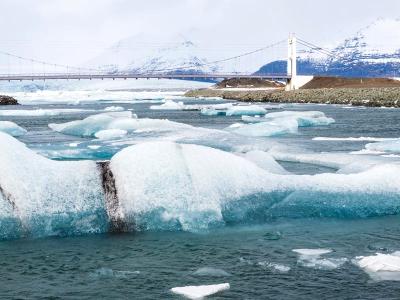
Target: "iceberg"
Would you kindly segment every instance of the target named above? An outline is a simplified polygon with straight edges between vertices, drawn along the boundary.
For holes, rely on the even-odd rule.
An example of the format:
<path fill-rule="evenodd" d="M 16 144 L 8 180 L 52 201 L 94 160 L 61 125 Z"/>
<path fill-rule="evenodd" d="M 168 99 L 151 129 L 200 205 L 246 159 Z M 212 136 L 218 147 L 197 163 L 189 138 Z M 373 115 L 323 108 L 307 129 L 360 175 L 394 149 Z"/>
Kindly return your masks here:
<path fill-rule="evenodd" d="M 104 113 L 90 116 L 82 120 L 78 120 L 60 124 L 49 124 L 49 127 L 55 131 L 69 135 L 87 137 L 94 137 L 98 132 L 106 130 L 124 130 L 128 133 L 141 132 L 150 132 L 154 131 L 159 132 L 169 131 L 192 128 L 191 126 L 166 120 L 154 119 L 137 119 L 135 114 L 133 116 L 131 110 L 122 112 Z"/>
<path fill-rule="evenodd" d="M 9 121 L 0 121 L 0 132 L 2 132 L 12 135 L 10 136 L 18 137 L 23 135 L 27 133 L 27 131 L 23 128 L 19 126 L 13 122 Z"/>
<path fill-rule="evenodd" d="M 49 160 L 35 153 L 20 142 L 6 134 L 0 133 L 1 154 L 0 159 L 0 209 L 0 236 L 4 238 L 29 236 L 74 235 L 105 232 L 108 228 L 106 211 L 103 204 L 104 198 L 101 181 L 97 165 L 94 161 L 71 161 L 65 162 Z"/>
<path fill-rule="evenodd" d="M 298 124 L 298 127 L 303 127 L 320 126 L 329 125 L 335 122 L 335 120 L 331 118 L 326 117 L 323 112 L 315 111 L 283 111 L 281 112 L 275 112 L 266 114 L 265 117 L 258 118 L 254 117 L 246 116 L 242 116 L 242 121 L 246 123 L 272 122 L 283 122 L 287 120 L 296 120 Z"/>
<path fill-rule="evenodd" d="M 400 213 L 400 180 L 397 175 L 400 171 L 400 163 L 375 163 L 382 160 L 362 160 L 363 168 L 351 168 L 354 172 L 340 174 L 296 175 L 285 172 L 268 153 L 253 152 L 239 155 L 203 146 L 162 141 L 142 143 L 127 147 L 113 156 L 109 162 L 81 161 L 53 161 L 40 156 L 9 135 L 0 132 L 0 238 L 28 236 L 65 235 L 105 232 L 113 228 L 123 228 L 127 230 L 168 230 L 199 231 L 227 225 L 263 223 L 276 218 L 304 218 L 311 217 L 350 218 L 364 218 L 373 216 L 394 215 Z M 318 258 L 318 267 L 329 268 L 343 264 L 344 259 Z M 330 157 L 336 165 L 355 162 L 349 156 Z M 297 250 L 300 255 L 313 256 L 325 255 L 321 251 Z M 81 151 L 80 146 L 87 148 L 88 144 L 82 143 L 68 151 Z M 314 161 L 319 158 L 310 156 Z"/>
<path fill-rule="evenodd" d="M 172 292 L 176 294 L 181 295 L 189 299 L 203 299 L 203 298 L 220 292 L 225 291 L 230 289 L 230 284 L 228 283 L 224 283 L 222 284 L 210 285 L 194 286 L 176 287 L 171 289 Z"/>

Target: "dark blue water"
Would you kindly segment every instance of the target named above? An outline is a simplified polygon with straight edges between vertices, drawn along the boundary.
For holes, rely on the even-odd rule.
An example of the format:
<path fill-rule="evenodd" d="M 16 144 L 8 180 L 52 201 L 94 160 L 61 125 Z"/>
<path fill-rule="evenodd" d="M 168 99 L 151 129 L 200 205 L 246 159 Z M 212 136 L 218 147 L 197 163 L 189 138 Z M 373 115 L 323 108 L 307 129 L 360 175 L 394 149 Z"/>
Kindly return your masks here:
<path fill-rule="evenodd" d="M 373 255 L 377 252 L 391 253 L 400 249 L 399 217 L 395 215 L 363 219 L 330 219 L 322 218 L 294 219 L 272 219 L 264 224 L 249 226 L 230 226 L 199 233 L 177 232 L 145 232 L 126 234 L 106 234 L 75 237 L 8 240 L 0 242 L 0 299 L 181 299 L 170 292 L 171 287 L 230 282 L 231 289 L 210 298 L 215 299 L 400 299 L 400 284 L 394 281 L 374 281 L 352 261 L 357 256 Z M 337 152 L 346 153 L 363 149 L 366 142 L 335 142 L 313 141 L 312 137 L 400 137 L 400 114 L 394 109 L 355 108 L 321 105 L 293 105 L 283 110 L 319 110 L 336 120 L 331 126 L 303 128 L 296 134 L 271 139 L 291 147 L 316 152 Z M 89 114 L 75 114 L 50 117 L 0 117 L 0 120 L 13 121 L 28 130 L 28 134 L 19 139 L 38 152 L 56 146 L 62 148 L 72 142 L 87 142 L 92 139 L 69 136 L 54 132 L 47 127 L 48 123 L 61 123 L 84 118 Z M 141 118 L 145 117 L 170 120 L 206 128 L 221 129 L 240 121 L 240 117 L 215 117 L 203 116 L 197 111 L 151 111 L 148 104 L 131 104 L 121 103 L 116 105 L 133 110 Z M 334 268 L 327 268 L 320 265 L 306 266 L 292 250 L 299 248 L 328 248 L 333 250 L 324 258 L 342 261 Z M 279 162 L 288 170 L 297 174 L 313 174 L 337 171 L 328 167 L 288 162 Z M 194 275 L 195 270 L 206 267 L 224 270 L 229 276 L 216 277 L 211 273 L 202 276 Z M 111 103 L 77 104 L 73 108 L 93 109 L 102 110 Z M 71 108 L 71 105 L 52 105 L 36 105 L 28 108 Z M 122 147 L 111 150 L 104 158 L 109 158 Z M 187 103 L 205 103 L 205 100 L 195 100 L 187 99 Z M 27 107 L 8 107 L 5 109 L 23 109 Z M 276 107 L 276 112 L 284 109 Z M 212 99 L 213 104 L 220 102 Z"/>

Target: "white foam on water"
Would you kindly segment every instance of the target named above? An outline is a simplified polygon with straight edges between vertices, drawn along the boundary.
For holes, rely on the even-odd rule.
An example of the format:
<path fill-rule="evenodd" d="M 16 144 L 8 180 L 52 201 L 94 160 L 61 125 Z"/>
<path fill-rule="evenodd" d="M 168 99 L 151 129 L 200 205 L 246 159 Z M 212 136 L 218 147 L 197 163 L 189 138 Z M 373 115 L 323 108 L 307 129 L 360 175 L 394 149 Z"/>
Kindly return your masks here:
<path fill-rule="evenodd" d="M 279 272 L 284 273 L 286 273 L 290 271 L 291 269 L 290 267 L 282 264 L 273 263 L 266 261 L 261 261 L 263 262 L 258 262 L 257 264 L 262 267 L 268 269 Z"/>
<path fill-rule="evenodd" d="M 376 253 L 376 255 L 370 256 L 363 256 L 357 257 L 353 260 L 355 264 L 365 271 L 373 279 L 379 281 L 383 280 L 396 281 L 400 281 L 400 252 L 395 252 L 391 254 Z"/>
<path fill-rule="evenodd" d="M 195 276 L 216 277 L 226 277 L 231 276 L 231 274 L 222 269 L 207 267 L 203 267 L 196 270 L 196 271 L 192 273 Z"/>
<path fill-rule="evenodd" d="M 0 132 L 3 132 L 15 137 L 18 137 L 23 135 L 27 133 L 27 130 L 26 130 L 13 122 L 9 121 L 0 121 Z"/>
<path fill-rule="evenodd" d="M 194 286 L 176 287 L 171 289 L 172 292 L 176 294 L 181 295 L 189 299 L 202 299 L 205 297 L 213 295 L 220 292 L 225 291 L 230 289 L 230 284 L 228 283 L 222 283 L 224 284 L 208 285 Z"/>

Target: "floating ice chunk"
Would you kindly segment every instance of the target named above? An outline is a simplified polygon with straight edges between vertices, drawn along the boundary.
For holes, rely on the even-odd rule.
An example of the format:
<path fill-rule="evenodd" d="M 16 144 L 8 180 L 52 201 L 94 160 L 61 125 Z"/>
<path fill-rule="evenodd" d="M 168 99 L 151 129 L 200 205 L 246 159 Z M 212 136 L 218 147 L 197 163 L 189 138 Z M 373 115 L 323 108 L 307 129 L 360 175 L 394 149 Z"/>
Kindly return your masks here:
<path fill-rule="evenodd" d="M 158 132 L 169 131 L 192 128 L 192 126 L 166 120 L 152 119 L 139 119 L 133 118 L 132 114 L 129 110 L 124 112 L 117 112 L 107 113 L 90 116 L 84 119 L 60 124 L 49 124 L 50 128 L 61 133 L 70 135 L 88 137 L 93 137 L 97 132 L 112 129 L 124 130 L 129 133 L 134 132 L 149 132 L 153 131 Z"/>
<path fill-rule="evenodd" d="M 391 254 L 386 254 L 378 253 L 372 256 L 364 256 L 356 257 L 354 261 L 359 267 L 369 274 L 372 279 L 377 280 L 381 280 L 400 281 L 400 252 L 395 252 Z"/>
<path fill-rule="evenodd" d="M 219 269 L 208 267 L 202 267 L 204 268 L 200 268 L 194 272 L 193 273 L 194 276 L 199 276 L 216 277 L 224 277 L 231 276 L 231 274 L 221 269 Z"/>
<path fill-rule="evenodd" d="M 318 257 L 325 254 L 331 253 L 333 251 L 330 249 L 293 249 L 292 251 L 299 254 L 303 256 Z"/>
<path fill-rule="evenodd" d="M 335 120 L 331 118 L 326 117 L 323 112 L 315 111 L 285 111 L 281 112 L 277 112 L 271 113 L 266 114 L 264 118 L 259 118 L 248 116 L 242 116 L 242 120 L 247 123 L 273 122 L 283 122 L 286 120 L 293 120 L 297 121 L 298 127 L 322 126 L 331 124 L 335 122 Z"/>
<path fill-rule="evenodd" d="M 224 110 L 219 110 L 212 108 L 202 108 L 201 110 L 201 114 L 209 116 L 224 116 L 226 115 L 226 111 Z"/>
<path fill-rule="evenodd" d="M 108 106 L 110 107 L 106 107 L 104 110 L 104 111 L 109 112 L 115 112 L 124 111 L 124 108 L 120 106 Z"/>
<path fill-rule="evenodd" d="M 245 115 L 249 116 L 260 115 L 264 115 L 268 112 L 267 111 L 266 109 L 260 106 L 256 105 L 250 105 L 248 106 L 242 105 L 238 106 L 234 106 L 230 108 L 226 111 L 226 116 L 241 116 Z"/>
<path fill-rule="evenodd" d="M 348 262 L 346 258 L 321 258 L 322 255 L 328 254 L 333 251 L 330 249 L 295 249 L 291 251 L 298 253 L 299 255 L 298 263 L 305 267 L 321 269 L 328 269 L 326 270 L 335 269 L 341 267 L 344 263 Z"/>
<path fill-rule="evenodd" d="M 298 124 L 296 120 L 292 119 L 286 119 L 282 120 L 277 120 L 269 122 L 263 122 L 251 124 L 243 124 L 240 126 L 233 128 L 234 129 L 228 127 L 226 130 L 228 130 L 240 135 L 258 137 L 271 137 L 297 133 L 298 128 Z"/>
<path fill-rule="evenodd" d="M 172 100 L 167 100 L 164 104 L 158 105 L 154 105 L 150 106 L 150 109 L 155 110 L 183 110 L 185 106 L 183 102 L 176 102 Z"/>
<path fill-rule="evenodd" d="M 27 133 L 27 131 L 23 128 L 12 122 L 8 121 L 0 121 L 0 132 L 2 132 L 6 133 L 15 137 L 21 136 Z"/>
<path fill-rule="evenodd" d="M 95 137 L 102 140 L 108 140 L 113 139 L 120 138 L 128 134 L 126 130 L 116 129 L 108 129 L 106 130 L 102 130 L 95 133 Z"/>
<path fill-rule="evenodd" d="M 284 169 L 271 155 L 263 151 L 250 151 L 245 154 L 241 155 L 245 158 L 250 161 L 254 162 L 257 166 L 274 174 L 289 174 L 289 172 Z"/>
<path fill-rule="evenodd" d="M 222 283 L 224 284 L 210 285 L 194 286 L 176 287 L 171 289 L 172 292 L 176 294 L 181 295 L 189 299 L 203 299 L 203 298 L 220 292 L 225 291 L 230 289 L 230 284 L 228 283 Z"/>

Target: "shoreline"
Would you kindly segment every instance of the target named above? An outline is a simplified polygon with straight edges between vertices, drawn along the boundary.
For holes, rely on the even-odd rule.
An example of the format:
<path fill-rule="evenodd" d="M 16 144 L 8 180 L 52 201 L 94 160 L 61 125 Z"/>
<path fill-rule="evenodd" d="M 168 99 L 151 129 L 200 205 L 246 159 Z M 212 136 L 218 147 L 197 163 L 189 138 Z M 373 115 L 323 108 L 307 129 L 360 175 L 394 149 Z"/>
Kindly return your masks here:
<path fill-rule="evenodd" d="M 187 97 L 220 97 L 224 99 L 235 100 L 245 102 L 260 102 L 283 103 L 300 103 L 323 104 L 336 104 L 371 107 L 393 107 L 400 108 L 400 87 L 377 87 L 375 88 L 328 88 L 306 89 L 301 89 L 293 91 L 284 91 L 283 89 L 265 90 L 258 90 L 234 91 L 215 88 L 213 89 L 201 89 L 188 91 L 185 95 Z"/>

